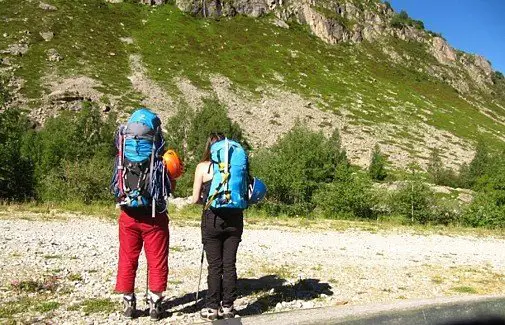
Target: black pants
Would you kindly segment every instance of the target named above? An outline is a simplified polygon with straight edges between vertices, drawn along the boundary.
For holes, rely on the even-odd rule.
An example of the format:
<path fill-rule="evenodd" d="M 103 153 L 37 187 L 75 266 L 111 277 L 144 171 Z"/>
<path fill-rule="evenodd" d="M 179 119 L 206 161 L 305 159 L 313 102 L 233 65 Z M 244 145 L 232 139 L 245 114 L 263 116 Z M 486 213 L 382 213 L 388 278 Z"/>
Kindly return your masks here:
<path fill-rule="evenodd" d="M 208 288 L 205 307 L 215 309 L 219 308 L 221 301 L 224 306 L 228 307 L 232 305 L 237 297 L 236 292 L 237 275 L 236 268 L 236 256 L 241 237 L 243 230 L 243 217 L 242 210 L 228 209 L 218 209 L 214 210 L 205 210 L 202 215 L 202 221 L 201 225 L 202 233 L 202 239 L 208 263 L 208 276 L 207 278 Z"/>

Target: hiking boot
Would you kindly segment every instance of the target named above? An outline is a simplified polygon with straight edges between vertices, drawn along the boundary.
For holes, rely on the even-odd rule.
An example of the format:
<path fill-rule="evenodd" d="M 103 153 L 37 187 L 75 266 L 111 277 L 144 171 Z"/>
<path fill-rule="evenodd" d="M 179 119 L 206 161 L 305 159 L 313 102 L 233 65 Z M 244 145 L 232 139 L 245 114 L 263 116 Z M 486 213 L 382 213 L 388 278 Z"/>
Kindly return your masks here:
<path fill-rule="evenodd" d="M 223 318 L 225 319 L 234 318 L 236 314 L 236 310 L 235 310 L 233 305 L 229 307 L 222 306 L 218 311 L 218 316 Z"/>
<path fill-rule="evenodd" d="M 207 308 L 203 308 L 200 312 L 200 314 L 201 318 L 207 320 L 212 321 L 218 318 L 218 311 L 217 309 Z"/>
<path fill-rule="evenodd" d="M 135 295 L 127 296 L 129 295 L 124 295 L 123 298 L 123 314 L 125 318 L 131 319 L 135 317 L 136 311 L 136 299 Z"/>
<path fill-rule="evenodd" d="M 150 319 L 154 321 L 158 321 L 159 320 L 163 317 L 162 299 L 160 296 L 156 301 L 152 298 L 154 297 L 149 297 L 148 301 L 149 305 L 149 311 Z"/>

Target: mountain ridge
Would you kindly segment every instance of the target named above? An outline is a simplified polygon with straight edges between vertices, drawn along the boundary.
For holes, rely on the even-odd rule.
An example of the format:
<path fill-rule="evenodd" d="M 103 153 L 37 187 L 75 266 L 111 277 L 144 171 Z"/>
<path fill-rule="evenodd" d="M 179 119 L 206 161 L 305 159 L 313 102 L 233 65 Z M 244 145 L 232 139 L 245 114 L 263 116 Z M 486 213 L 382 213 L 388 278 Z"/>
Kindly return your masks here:
<path fill-rule="evenodd" d="M 39 122 L 62 109 L 78 109 L 83 101 L 95 102 L 105 111 L 125 112 L 139 103 L 155 108 L 165 120 L 186 105 L 198 111 L 202 98 L 214 98 L 227 107 L 231 118 L 240 124 L 255 147 L 271 145 L 297 121 L 328 134 L 338 127 L 351 161 L 361 166 L 367 166 L 373 145 L 379 144 L 394 166 L 401 167 L 415 159 L 425 166 L 432 148 L 442 149 L 444 163 L 454 168 L 472 159 L 474 142 L 481 137 L 498 146 L 503 145 L 505 128 L 505 82 L 486 59 L 453 49 L 444 39 L 422 28 L 417 21 L 395 12 L 385 3 L 378 1 L 191 1 L 179 0 L 165 5 L 141 7 L 131 3 L 108 3 L 98 0 L 86 0 L 80 5 L 54 0 L 47 4 L 31 1 L 21 4 L 11 0 L 2 0 L 0 5 L 6 9 L 2 17 L 7 29 L 0 41 L 1 74 L 10 81 L 11 99 L 2 106 L 30 108 L 32 117 Z M 80 26 L 68 25 L 78 19 Z"/>

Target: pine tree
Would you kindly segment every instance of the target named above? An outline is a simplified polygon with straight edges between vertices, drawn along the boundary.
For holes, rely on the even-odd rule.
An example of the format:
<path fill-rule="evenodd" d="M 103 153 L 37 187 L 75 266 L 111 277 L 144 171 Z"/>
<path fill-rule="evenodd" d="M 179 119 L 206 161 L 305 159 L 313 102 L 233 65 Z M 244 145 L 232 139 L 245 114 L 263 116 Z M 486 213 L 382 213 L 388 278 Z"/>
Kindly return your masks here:
<path fill-rule="evenodd" d="M 386 166 L 386 159 L 382 153 L 381 154 L 380 148 L 378 144 L 376 144 L 373 151 L 371 160 L 370 165 L 368 171 L 371 178 L 371 179 L 375 180 L 380 181 L 384 180 L 387 176 L 387 173 L 385 168 Z"/>

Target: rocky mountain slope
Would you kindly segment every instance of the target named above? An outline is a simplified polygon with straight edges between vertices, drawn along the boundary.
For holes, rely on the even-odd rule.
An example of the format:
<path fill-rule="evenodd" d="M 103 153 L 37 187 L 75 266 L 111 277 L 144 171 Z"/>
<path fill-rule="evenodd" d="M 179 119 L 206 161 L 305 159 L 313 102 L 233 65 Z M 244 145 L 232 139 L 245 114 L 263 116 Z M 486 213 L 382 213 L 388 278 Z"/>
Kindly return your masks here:
<path fill-rule="evenodd" d="M 377 142 L 395 166 L 403 166 L 414 160 L 425 164 L 432 148 L 440 148 L 445 164 L 454 167 L 471 160 L 476 139 L 483 138 L 494 146 L 502 146 L 504 139 L 505 80 L 485 58 L 454 49 L 438 34 L 425 30 L 422 23 L 392 9 L 388 3 L 377 0 L 261 0 L 199 1 L 177 0 L 165 4 L 162 0 L 140 1 L 155 6 L 146 6 L 122 1 L 88 0 L 77 2 L 54 0 L 44 2 L 0 0 L 0 66 L 4 107 L 28 108 L 34 119 L 42 123 L 48 115 L 57 113 L 59 109 L 79 109 L 84 101 L 96 102 L 105 112 L 114 111 L 124 112 L 140 104 L 155 108 L 165 119 L 185 105 L 198 111 L 206 97 L 216 99 L 228 108 L 230 117 L 239 123 L 255 147 L 271 145 L 297 121 L 328 134 L 338 127 L 352 162 L 366 167 L 373 147 Z"/>

